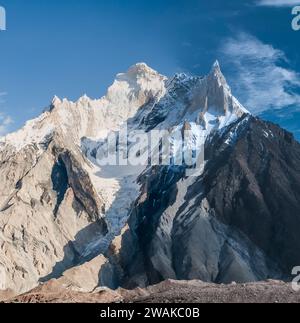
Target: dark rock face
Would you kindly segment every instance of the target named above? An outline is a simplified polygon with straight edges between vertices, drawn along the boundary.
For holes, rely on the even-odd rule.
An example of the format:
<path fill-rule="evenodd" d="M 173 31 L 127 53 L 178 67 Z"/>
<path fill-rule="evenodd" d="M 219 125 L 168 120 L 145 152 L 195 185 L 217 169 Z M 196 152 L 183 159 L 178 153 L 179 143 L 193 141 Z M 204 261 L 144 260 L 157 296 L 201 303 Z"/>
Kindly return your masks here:
<path fill-rule="evenodd" d="M 300 144 L 293 139 L 292 135 L 274 125 L 250 116 L 244 116 L 221 133 L 215 133 L 206 141 L 206 157 L 208 161 L 202 176 L 195 178 L 186 178 L 184 170 L 176 168 L 152 168 L 139 179 L 144 184 L 140 198 L 135 204 L 129 221 L 130 229 L 123 241 L 128 241 L 128 234 L 132 241 L 130 245 L 123 243 L 125 257 L 121 261 L 124 271 L 124 286 L 130 287 L 150 285 L 167 279 L 198 279 L 209 282 L 223 283 L 256 281 L 272 278 L 287 278 L 291 273 L 292 268 L 300 264 L 300 237 L 298 233 L 300 225 Z M 127 247 L 132 249 L 128 257 Z"/>
<path fill-rule="evenodd" d="M 144 286 L 162 281 L 164 277 L 152 264 L 151 258 L 154 252 L 152 242 L 155 236 L 160 223 L 162 214 L 168 206 L 174 204 L 177 193 L 176 183 L 184 174 L 184 169 L 180 168 L 169 169 L 168 167 L 154 167 L 149 170 L 139 178 L 140 182 L 144 183 L 140 197 L 136 202 L 129 220 L 130 227 L 134 230 L 130 231 L 134 238 L 123 237 L 124 245 L 125 250 L 132 249 L 129 255 L 126 251 L 120 251 L 126 255 L 121 261 L 125 268 L 126 284 L 129 284 L 129 287 L 133 287 L 137 284 L 130 279 L 134 276 L 140 276 L 138 285 L 140 284 Z"/>
<path fill-rule="evenodd" d="M 67 269 L 85 260 L 85 251 L 89 246 L 92 239 L 104 237 L 107 233 L 107 224 L 101 211 L 104 203 L 93 185 L 89 175 L 85 168 L 85 161 L 81 153 L 74 145 L 70 144 L 59 134 L 53 134 L 39 149 L 34 145 L 28 145 L 15 152 L 9 145 L 2 152 L 0 158 L 3 162 L 0 169 L 2 184 L 0 192 L 0 226 L 1 236 L 0 275 L 5 283 L 4 288 L 8 287 L 18 293 L 24 292 L 30 289 L 45 278 L 59 276 Z"/>
<path fill-rule="evenodd" d="M 237 143 L 220 152 L 222 144 L 230 129 L 219 139 L 214 139 L 211 160 L 204 174 L 205 195 L 215 213 L 216 218 L 224 223 L 237 228 L 248 236 L 251 241 L 265 252 L 278 263 L 285 274 L 289 275 L 293 267 L 300 264 L 300 240 L 298 231 L 300 226 L 300 144 L 293 139 L 292 135 L 272 124 L 264 122 L 258 119 L 251 117 L 247 123 L 239 133 Z"/>
<path fill-rule="evenodd" d="M 74 157 L 70 151 L 65 151 L 59 155 L 59 159 L 61 159 L 65 166 L 67 172 L 68 180 L 70 187 L 72 188 L 77 201 L 79 202 L 86 211 L 90 218 L 91 222 L 96 221 L 100 219 L 102 220 L 101 209 L 102 211 L 103 204 L 95 190 L 94 186 L 92 184 L 88 174 L 82 167 L 80 163 Z"/>
<path fill-rule="evenodd" d="M 57 200 L 54 211 L 54 215 L 56 216 L 59 208 L 63 200 L 65 195 L 68 188 L 68 176 L 66 168 L 61 159 L 58 159 L 54 166 L 52 170 L 51 178 L 53 186 L 53 190 L 56 191 L 57 195 Z"/>

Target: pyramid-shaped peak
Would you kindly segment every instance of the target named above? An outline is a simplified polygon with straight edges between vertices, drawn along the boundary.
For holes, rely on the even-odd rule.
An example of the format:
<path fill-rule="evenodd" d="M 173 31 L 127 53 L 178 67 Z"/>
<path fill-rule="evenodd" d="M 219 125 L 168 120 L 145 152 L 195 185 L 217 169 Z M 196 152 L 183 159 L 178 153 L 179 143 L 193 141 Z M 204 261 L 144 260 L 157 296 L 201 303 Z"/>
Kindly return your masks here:
<path fill-rule="evenodd" d="M 217 60 L 216 60 L 213 65 L 213 69 L 216 70 L 221 70 L 219 61 Z"/>
<path fill-rule="evenodd" d="M 217 59 L 212 66 L 210 74 L 217 76 L 221 76 L 224 77 L 222 71 L 221 72 L 221 67 L 219 62 Z"/>
<path fill-rule="evenodd" d="M 219 86 L 221 85 L 228 88 L 229 90 L 229 86 L 227 83 L 226 79 L 221 70 L 221 68 L 220 64 L 218 60 L 216 60 L 213 65 L 210 73 L 208 76 L 208 78 L 212 81 L 217 82 Z"/>

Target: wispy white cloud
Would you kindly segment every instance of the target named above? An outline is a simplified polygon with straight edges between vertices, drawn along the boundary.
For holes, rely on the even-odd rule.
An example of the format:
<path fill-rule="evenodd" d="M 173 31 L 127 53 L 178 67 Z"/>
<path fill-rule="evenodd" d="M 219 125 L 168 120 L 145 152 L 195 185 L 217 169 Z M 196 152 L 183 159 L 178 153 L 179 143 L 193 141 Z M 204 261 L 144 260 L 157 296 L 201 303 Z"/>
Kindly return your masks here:
<path fill-rule="evenodd" d="M 13 123 L 13 121 L 10 116 L 6 116 L 2 114 L 0 114 L 0 134 L 1 136 L 5 135 L 8 131 L 8 127 Z"/>
<path fill-rule="evenodd" d="M 290 7 L 296 5 L 300 5 L 300 1 L 298 0 L 258 0 L 256 4 L 259 6 L 265 6 L 282 7 Z"/>
<path fill-rule="evenodd" d="M 9 126 L 13 123 L 13 121 L 11 117 L 1 112 L 0 113 L 0 136 L 1 136 L 5 135 L 8 131 L 9 130 Z M 8 94 L 5 92 L 0 92 L 0 107 L 4 102 L 5 104 L 5 96 Z"/>
<path fill-rule="evenodd" d="M 222 46 L 221 51 L 228 65 L 232 70 L 232 85 L 237 95 L 246 107 L 252 112 L 257 114 L 263 111 L 273 108 L 277 109 L 293 105 L 300 105 L 300 95 L 296 92 L 300 90 L 300 75 L 296 72 L 284 66 L 289 64 L 284 52 L 262 42 L 258 39 L 246 33 L 240 33 L 237 37 L 227 39 Z"/>

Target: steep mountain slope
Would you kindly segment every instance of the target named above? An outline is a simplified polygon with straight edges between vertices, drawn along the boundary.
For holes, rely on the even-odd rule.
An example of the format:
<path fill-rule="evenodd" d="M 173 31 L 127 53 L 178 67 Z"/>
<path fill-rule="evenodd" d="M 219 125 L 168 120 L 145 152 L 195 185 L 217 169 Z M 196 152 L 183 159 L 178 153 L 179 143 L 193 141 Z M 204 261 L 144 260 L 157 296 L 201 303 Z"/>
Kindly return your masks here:
<path fill-rule="evenodd" d="M 137 110 L 149 100 L 164 94 L 164 84 L 165 78 L 143 64 L 136 64 L 125 74 L 120 74 L 108 91 L 107 95 L 99 100 L 91 100 L 84 96 L 75 103 L 55 97 L 49 109 L 38 118 L 27 123 L 23 129 L 0 139 L 0 177 L 1 181 L 0 200 L 0 259 L 1 285 L 2 289 L 10 288 L 18 292 L 24 292 L 35 286 L 41 281 L 60 276 L 66 270 L 90 259 L 95 242 L 106 240 L 109 223 L 103 216 L 111 206 L 120 188 L 120 183 L 123 179 L 127 184 L 127 198 L 131 191 L 133 201 L 138 194 L 138 188 L 128 176 L 121 180 L 114 178 L 108 179 L 94 174 L 99 171 L 84 156 L 80 148 L 82 138 L 89 136 L 100 138 L 107 136 L 108 132 L 119 128 L 122 123 L 135 114 Z M 124 198 L 117 204 L 123 213 L 122 217 L 126 216 L 131 202 Z"/>
<path fill-rule="evenodd" d="M 130 119 L 115 132 L 119 135 L 124 131 L 123 127 L 126 127 L 129 151 L 132 143 L 137 139 L 133 137 L 141 133 L 150 136 L 156 131 L 164 131 L 173 151 L 173 159 L 181 154 L 182 131 L 192 130 L 186 144 L 200 150 L 209 134 L 224 128 L 248 112 L 233 96 L 220 69 L 218 62 L 216 62 L 207 76 L 203 77 L 196 77 L 183 74 L 178 74 L 169 80 L 164 79 L 165 89 L 155 96 L 151 95 Z M 138 177 L 147 168 L 147 164 L 120 166 L 101 166 L 102 148 L 106 149 L 106 138 L 93 139 L 84 137 L 81 141 L 81 148 L 85 155 L 91 162 L 95 170 L 92 175 L 97 187 L 106 195 L 106 217 L 110 230 L 105 240 L 98 240 L 91 244 L 92 249 L 105 252 L 113 238 L 120 233 L 127 221 L 131 206 L 138 197 L 142 183 L 138 181 Z M 118 191 L 112 186 L 116 177 L 118 181 Z M 151 147 L 155 152 L 155 147 Z"/>
<path fill-rule="evenodd" d="M 271 124 L 252 117 L 232 94 L 217 61 L 207 76 L 199 77 L 178 74 L 169 80 L 142 63 L 134 65 L 125 74 L 119 74 L 105 97 L 95 101 L 84 96 L 75 103 L 55 97 L 49 109 L 38 118 L 27 123 L 23 129 L 0 139 L 0 289 L 11 289 L 18 293 L 26 291 L 41 283 L 56 277 L 57 283 L 77 291 L 91 292 L 98 286 L 107 286 L 111 288 L 145 286 L 168 279 L 195 279 L 219 283 L 244 282 L 287 277 L 293 267 L 300 263 L 297 231 L 300 211 L 299 145 L 290 134 Z M 163 131 L 171 148 L 170 165 L 103 165 L 101 159 L 112 135 L 116 137 L 117 150 L 123 148 L 119 138 L 124 130 L 128 130 L 126 149 L 134 147 L 135 135 L 142 134 L 149 136 L 156 131 Z M 183 165 L 175 162 L 188 148 L 195 155 L 192 162 L 201 161 L 196 170 L 184 160 Z M 135 152 L 135 158 L 143 154 L 140 150 Z M 160 145 L 160 141 L 152 148 L 154 152 Z"/>
<path fill-rule="evenodd" d="M 204 175 L 205 194 L 218 219 L 227 224 L 233 225 L 245 234 L 258 246 L 263 250 L 273 259 L 277 261 L 285 275 L 290 275 L 293 267 L 300 263 L 299 252 L 299 239 L 298 230 L 300 223 L 300 144 L 296 142 L 291 134 L 270 123 L 251 117 L 239 132 L 235 144 L 218 156 L 218 151 L 222 150 L 220 141 L 211 147 L 212 154 L 210 161 L 214 160 L 214 166 L 211 161 Z"/>
<path fill-rule="evenodd" d="M 299 182 L 300 144 L 293 139 L 292 135 L 272 124 L 264 122 L 249 115 L 246 115 L 222 131 L 213 134 L 206 143 L 206 154 L 207 162 L 201 177 L 186 177 L 185 172 L 166 167 L 163 169 L 149 168 L 141 179 L 144 184 L 142 192 L 133 209 L 129 221 L 129 228 L 123 235 L 123 250 L 119 251 L 119 260 L 122 264 L 124 287 L 145 286 L 167 279 L 198 279 L 204 281 L 221 283 L 257 281 L 272 278 L 289 278 L 292 270 L 300 261 L 299 254 L 300 189 Z"/>
<path fill-rule="evenodd" d="M 1 203 L 0 232 L 1 242 L 0 263 L 4 271 L 3 285 L 17 291 L 25 291 L 36 285 L 41 278 L 49 274 L 53 270 L 53 275 L 55 276 L 74 264 L 89 242 L 89 237 L 94 235 L 101 236 L 105 235 L 107 231 L 107 225 L 101 212 L 103 202 L 97 193 L 87 173 L 81 166 L 86 162 L 77 148 L 71 149 L 66 147 L 59 137 L 54 135 L 45 145 L 44 151 L 40 151 L 35 145 L 29 146 L 16 153 L 1 158 L 1 165 L 0 174 L 2 186 L 1 193 Z"/>

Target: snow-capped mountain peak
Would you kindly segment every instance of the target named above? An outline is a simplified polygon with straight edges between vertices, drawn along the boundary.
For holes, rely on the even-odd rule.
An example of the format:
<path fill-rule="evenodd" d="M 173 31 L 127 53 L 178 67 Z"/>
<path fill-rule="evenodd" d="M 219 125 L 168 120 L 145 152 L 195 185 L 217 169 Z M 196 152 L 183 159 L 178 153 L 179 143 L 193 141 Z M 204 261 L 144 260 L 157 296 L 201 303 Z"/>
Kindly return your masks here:
<path fill-rule="evenodd" d="M 154 98 L 158 101 L 166 92 L 166 77 L 153 70 L 144 63 L 139 63 L 129 68 L 128 72 L 118 74 L 113 84 L 108 90 L 106 95 L 99 99 L 91 99 L 86 94 L 81 97 L 75 102 L 60 98 L 56 96 L 52 99 L 49 109 L 37 118 L 30 121 L 20 130 L 5 137 L 0 138 L 1 149 L 7 145 L 14 149 L 19 150 L 30 144 L 39 144 L 45 137 L 56 131 L 66 135 L 79 145 L 82 137 L 105 138 L 110 131 L 118 131 L 121 125 L 136 114 L 138 110 L 150 100 Z"/>
<path fill-rule="evenodd" d="M 69 135 L 75 143 L 80 144 L 81 138 L 86 137 L 101 139 L 105 138 L 110 131 L 118 131 L 120 127 L 141 110 L 147 130 L 157 127 L 167 129 L 178 126 L 182 128 L 182 121 L 186 120 L 205 131 L 222 128 L 248 112 L 233 95 L 221 71 L 220 64 L 216 61 L 208 75 L 204 77 L 191 76 L 181 73 L 169 80 L 148 66 L 144 63 L 139 63 L 130 67 L 127 72 L 118 74 L 115 80 L 108 90 L 106 95 L 99 99 L 91 99 L 85 94 L 75 102 L 55 96 L 51 102 L 50 109 L 39 117 L 27 123 L 25 127 L 17 132 L 1 139 L 2 145 L 8 144 L 19 149 L 29 144 L 38 143 L 54 131 L 60 131 Z"/>
<path fill-rule="evenodd" d="M 121 78 L 123 76 L 140 78 L 143 77 L 145 78 L 153 76 L 156 77 L 161 75 L 156 71 L 143 62 L 139 63 L 137 63 L 131 66 L 126 73 L 121 73 L 116 76 Z"/>
<path fill-rule="evenodd" d="M 223 86 L 226 90 L 230 91 L 230 88 L 228 84 L 224 75 L 223 74 L 218 60 L 216 60 L 212 67 L 210 74 L 208 76 L 209 80 L 212 82 L 214 81 L 218 83 L 218 86 Z"/>
<path fill-rule="evenodd" d="M 85 94 L 79 98 L 78 102 L 79 102 L 83 103 L 88 102 L 92 100 L 91 98 L 86 95 L 88 94 Z"/>
<path fill-rule="evenodd" d="M 213 65 L 209 74 L 203 77 L 191 76 L 184 73 L 177 74 L 167 82 L 167 94 L 156 104 L 155 104 L 151 111 L 145 119 L 148 129 L 153 129 L 157 127 L 161 129 L 167 129 L 177 127 L 181 127 L 184 120 L 196 125 L 196 128 L 204 131 L 208 134 L 211 130 L 219 130 L 228 125 L 242 116 L 249 113 L 238 101 L 232 94 L 231 90 L 221 70 L 219 62 L 217 60 Z"/>
<path fill-rule="evenodd" d="M 59 97 L 55 95 L 52 100 L 51 102 L 51 106 L 54 107 L 55 107 L 61 104 L 62 102 L 62 101 Z"/>
<path fill-rule="evenodd" d="M 129 70 L 125 73 L 118 74 L 112 86 L 108 90 L 106 97 L 111 103 L 118 104 L 123 106 L 123 108 L 128 108 L 128 105 L 140 106 L 146 103 L 150 97 L 160 97 L 164 95 L 166 91 L 165 82 L 167 78 L 149 67 L 144 63 L 139 63 L 129 68 Z"/>
<path fill-rule="evenodd" d="M 193 278 L 216 282 L 246 281 L 274 277 L 277 270 L 269 260 L 277 255 L 282 242 L 282 218 L 287 219 L 284 230 L 287 249 L 299 244 L 288 266 L 298 262 L 300 246 L 295 229 L 298 223 L 292 214 L 299 214 L 299 196 L 294 195 L 300 156 L 300 148 L 286 132 L 249 116 L 247 111 L 232 94 L 217 61 L 205 77 L 193 76 L 182 73 L 168 79 L 143 63 L 135 64 L 126 72 L 118 75 L 106 95 L 99 99 L 91 99 L 85 94 L 75 102 L 54 97 L 48 110 L 39 117 L 26 123 L 21 130 L 0 139 L 0 175 L 2 186 L 0 193 L 0 235 L 3 243 L 0 261 L 7 269 L 4 287 L 23 292 L 35 286 L 39 282 L 63 275 L 66 270 L 90 260 L 101 253 L 109 256 L 111 252 L 118 252 L 111 263 L 103 256 L 105 262 L 104 275 L 109 281 L 109 286 L 119 286 L 125 276 L 133 284 L 149 284 L 161 278 Z M 116 134 L 113 149 L 128 147 L 128 156 L 138 157 L 143 150 L 136 146 L 138 134 L 152 135 L 151 130 L 164 130 L 171 152 L 165 155 L 170 164 L 160 167 L 149 163 L 133 165 L 128 157 L 127 165 L 115 160 L 108 165 L 100 163 L 102 154 L 106 157 L 108 134 Z M 184 173 L 188 161 L 182 155 L 187 151 L 193 153 L 200 162 L 193 177 Z M 119 138 L 124 124 L 129 129 L 126 144 Z M 288 253 L 277 256 L 279 263 L 285 264 Z M 97 285 L 101 268 L 96 268 L 95 275 Z M 160 145 L 160 139 L 154 147 L 148 147 L 157 152 Z M 271 183 L 275 194 L 264 188 Z M 262 252 L 271 250 L 275 250 L 265 257 Z M 285 181 L 287 172 L 293 183 Z M 270 182 L 265 182 L 266 174 L 270 174 Z M 151 263 L 151 267 L 143 268 L 143 263 Z M 259 231 L 263 217 L 264 227 Z M 251 226 L 253 218 L 257 226 Z M 270 243 L 278 241 L 274 248 Z M 228 266 L 228 258 L 233 265 Z M 263 210 L 257 213 L 254 209 Z"/>

